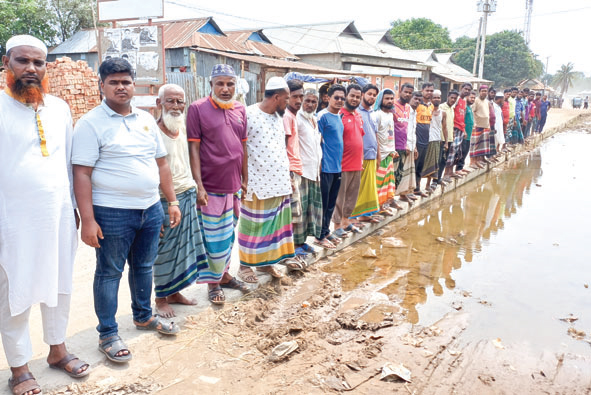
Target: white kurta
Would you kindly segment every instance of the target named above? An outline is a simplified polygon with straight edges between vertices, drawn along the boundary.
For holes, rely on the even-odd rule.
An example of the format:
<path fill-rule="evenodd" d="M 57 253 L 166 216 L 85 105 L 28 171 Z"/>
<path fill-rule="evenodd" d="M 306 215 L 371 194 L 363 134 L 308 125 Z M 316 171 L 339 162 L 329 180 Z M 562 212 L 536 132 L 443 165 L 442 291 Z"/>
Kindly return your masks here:
<path fill-rule="evenodd" d="M 77 235 L 73 208 L 72 177 L 70 161 L 72 134 L 72 119 L 68 105 L 60 99 L 47 95 L 45 99 L 45 105 L 39 108 L 39 113 L 46 138 L 49 157 L 42 156 L 35 111 L 10 97 L 6 92 L 0 92 L 0 269 L 4 270 L 9 284 L 9 303 L 11 315 L 18 315 L 34 304 L 42 302 L 49 307 L 56 307 L 59 294 L 71 294 L 72 284 L 72 271 L 77 244 Z"/>

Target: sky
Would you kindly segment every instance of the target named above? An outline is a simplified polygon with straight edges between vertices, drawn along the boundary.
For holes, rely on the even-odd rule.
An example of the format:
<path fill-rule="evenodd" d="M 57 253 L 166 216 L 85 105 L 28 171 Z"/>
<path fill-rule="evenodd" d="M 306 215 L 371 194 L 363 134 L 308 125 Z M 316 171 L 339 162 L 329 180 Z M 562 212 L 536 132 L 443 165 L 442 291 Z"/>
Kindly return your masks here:
<path fill-rule="evenodd" d="M 452 39 L 464 35 L 476 37 L 481 13 L 476 10 L 476 0 L 424 0 L 416 1 L 386 0 L 374 0 L 367 3 L 356 1 L 338 3 L 329 1 L 301 0 L 296 2 L 259 0 L 260 1 L 228 0 L 218 2 L 197 2 L 193 0 L 165 0 L 165 19 L 179 19 L 212 16 L 224 31 L 245 28 L 258 28 L 288 24 L 292 25 L 353 20 L 360 31 L 382 29 L 387 30 L 393 20 L 426 17 L 449 29 Z M 591 76 L 591 51 L 588 44 L 591 31 L 591 0 L 533 0 L 533 9 L 530 48 L 544 64 L 548 61 L 548 70 L 553 74 L 563 64 L 573 62 L 576 70 Z M 497 11 L 488 17 L 487 35 L 504 30 L 523 30 L 526 10 L 525 6 L 526 0 L 497 0 Z"/>

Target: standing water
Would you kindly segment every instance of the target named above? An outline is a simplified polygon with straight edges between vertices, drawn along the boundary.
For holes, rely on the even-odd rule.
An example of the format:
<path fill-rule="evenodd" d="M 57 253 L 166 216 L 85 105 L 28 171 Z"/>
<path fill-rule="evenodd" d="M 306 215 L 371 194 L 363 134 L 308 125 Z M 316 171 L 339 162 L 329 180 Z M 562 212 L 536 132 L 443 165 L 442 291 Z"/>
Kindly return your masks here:
<path fill-rule="evenodd" d="M 371 236 L 359 245 L 335 258 L 324 270 L 342 275 L 344 290 L 362 290 L 387 295 L 390 301 L 399 305 L 406 319 L 413 324 L 430 325 L 449 312 L 464 309 L 470 313 L 470 324 L 463 336 L 464 340 L 494 339 L 501 338 L 504 343 L 518 343 L 533 350 L 566 351 L 591 355 L 588 342 L 572 339 L 566 332 L 571 327 L 591 333 L 591 262 L 589 222 L 591 218 L 591 188 L 588 171 L 588 148 L 591 144 L 591 134 L 573 131 L 557 135 L 529 154 L 513 161 L 464 186 L 410 215 L 392 223 L 381 236 Z M 404 243 L 403 248 L 385 248 L 382 243 L 386 237 L 396 237 Z M 361 258 L 361 253 L 369 247 L 378 251 L 376 259 Z M 558 320 L 571 315 L 579 319 L 571 323 Z"/>

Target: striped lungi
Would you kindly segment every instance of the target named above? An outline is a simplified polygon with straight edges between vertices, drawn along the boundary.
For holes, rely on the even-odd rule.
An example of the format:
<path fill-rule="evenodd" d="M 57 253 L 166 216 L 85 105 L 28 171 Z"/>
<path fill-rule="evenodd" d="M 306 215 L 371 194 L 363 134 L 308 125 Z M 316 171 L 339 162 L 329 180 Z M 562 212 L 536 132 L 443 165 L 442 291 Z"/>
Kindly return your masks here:
<path fill-rule="evenodd" d="M 394 160 L 391 154 L 381 160 L 379 168 L 376 175 L 376 182 L 379 206 L 394 198 L 396 189 L 396 182 L 394 172 Z"/>
<path fill-rule="evenodd" d="M 491 129 L 489 133 L 489 137 L 490 141 L 489 146 L 489 156 L 493 156 L 497 154 L 496 145 L 496 136 L 497 134 L 495 130 L 493 129 Z"/>
<path fill-rule="evenodd" d="M 376 160 L 374 159 L 363 161 L 363 169 L 361 173 L 361 177 L 359 191 L 355 207 L 350 217 L 368 216 L 378 212 L 379 209 L 378 194 L 376 186 Z"/>
<path fill-rule="evenodd" d="M 490 155 L 490 143 L 489 128 L 483 128 L 475 127 L 472 133 L 471 138 L 470 153 L 470 157 L 477 157 Z"/>
<path fill-rule="evenodd" d="M 397 195 L 413 193 L 416 188 L 416 181 L 415 166 L 414 153 L 411 151 L 408 155 L 405 151 L 400 157 L 402 169 L 399 173 L 400 181 L 397 187 L 396 193 Z"/>
<path fill-rule="evenodd" d="M 196 204 L 196 189 L 192 188 L 177 195 L 182 216 L 182 220 L 178 226 L 170 229 L 170 220 L 168 216 L 168 204 L 166 200 L 161 201 L 165 213 L 164 226 L 164 234 L 158 244 L 158 254 L 153 267 L 153 275 L 155 286 L 155 296 L 160 299 L 179 292 L 197 280 L 199 267 L 205 264 L 207 260 L 199 222 L 197 217 Z"/>
<path fill-rule="evenodd" d="M 450 145 L 449 145 L 447 158 L 446 161 L 446 167 L 453 166 L 458 159 L 462 157 L 462 149 L 463 131 L 457 128 L 454 128 L 454 138 Z"/>
<path fill-rule="evenodd" d="M 440 141 L 431 141 L 428 145 L 423 167 L 423 170 L 420 177 L 436 177 L 439 165 L 440 153 Z"/>
<path fill-rule="evenodd" d="M 240 263 L 247 266 L 266 266 L 276 264 L 283 260 L 295 256 L 292 229 L 292 219 L 289 195 L 260 200 L 253 194 L 252 201 L 243 201 L 241 209 L 241 218 L 238 228 L 238 236 Z"/>
<path fill-rule="evenodd" d="M 322 198 L 320 185 L 320 181 L 314 181 L 301 177 L 299 192 L 301 208 L 301 215 L 296 219 L 294 216 L 293 227 L 293 236 L 295 245 L 300 245 L 305 243 L 308 235 L 320 238 L 322 223 Z"/>
<path fill-rule="evenodd" d="M 207 259 L 205 263 L 199 267 L 199 277 L 197 282 L 202 283 L 219 283 L 223 275 L 229 268 L 232 249 L 235 237 L 235 229 L 240 211 L 240 191 L 233 194 L 211 193 L 207 193 L 208 201 L 206 206 L 197 206 L 197 212 L 204 240 L 205 248 Z"/>

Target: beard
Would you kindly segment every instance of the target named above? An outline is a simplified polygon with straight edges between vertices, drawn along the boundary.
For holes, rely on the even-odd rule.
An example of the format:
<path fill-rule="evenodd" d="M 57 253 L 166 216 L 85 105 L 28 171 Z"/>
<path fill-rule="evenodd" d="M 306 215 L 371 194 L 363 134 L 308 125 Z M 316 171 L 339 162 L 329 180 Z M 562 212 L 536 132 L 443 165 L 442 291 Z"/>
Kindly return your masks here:
<path fill-rule="evenodd" d="M 309 112 L 306 111 L 302 109 L 299 111 L 305 119 L 310 120 L 314 119 L 315 115 L 315 111 Z"/>
<path fill-rule="evenodd" d="M 345 101 L 345 105 L 346 109 L 350 111 L 351 112 L 355 111 L 358 107 L 358 104 L 357 106 L 353 106 L 347 101 Z"/>
<path fill-rule="evenodd" d="M 236 95 L 235 93 L 231 99 L 227 100 L 223 100 L 217 96 L 216 95 L 212 89 L 211 93 L 211 97 L 218 107 L 225 110 L 233 108 Z"/>
<path fill-rule="evenodd" d="M 374 106 L 375 102 L 375 99 L 374 102 L 370 104 L 367 100 L 366 101 L 364 97 L 362 100 L 365 107 L 370 108 L 372 108 Z"/>
<path fill-rule="evenodd" d="M 15 99 L 23 103 L 43 103 L 44 95 L 49 89 L 49 82 L 47 74 L 45 76 L 43 80 L 36 82 L 25 82 L 21 79 L 17 79 L 13 72 L 7 68 L 6 73 L 6 85 L 10 90 Z"/>
<path fill-rule="evenodd" d="M 279 114 L 282 118 L 285 113 L 285 109 L 278 109 L 276 110 L 277 114 Z"/>
<path fill-rule="evenodd" d="M 177 132 L 185 129 L 185 120 L 183 114 L 181 113 L 178 115 L 172 114 L 172 112 L 162 112 L 162 121 L 164 125 L 168 130 L 172 132 Z"/>
<path fill-rule="evenodd" d="M 382 110 L 386 110 L 388 111 L 393 109 L 394 105 L 395 104 L 383 104 L 380 106 Z"/>

